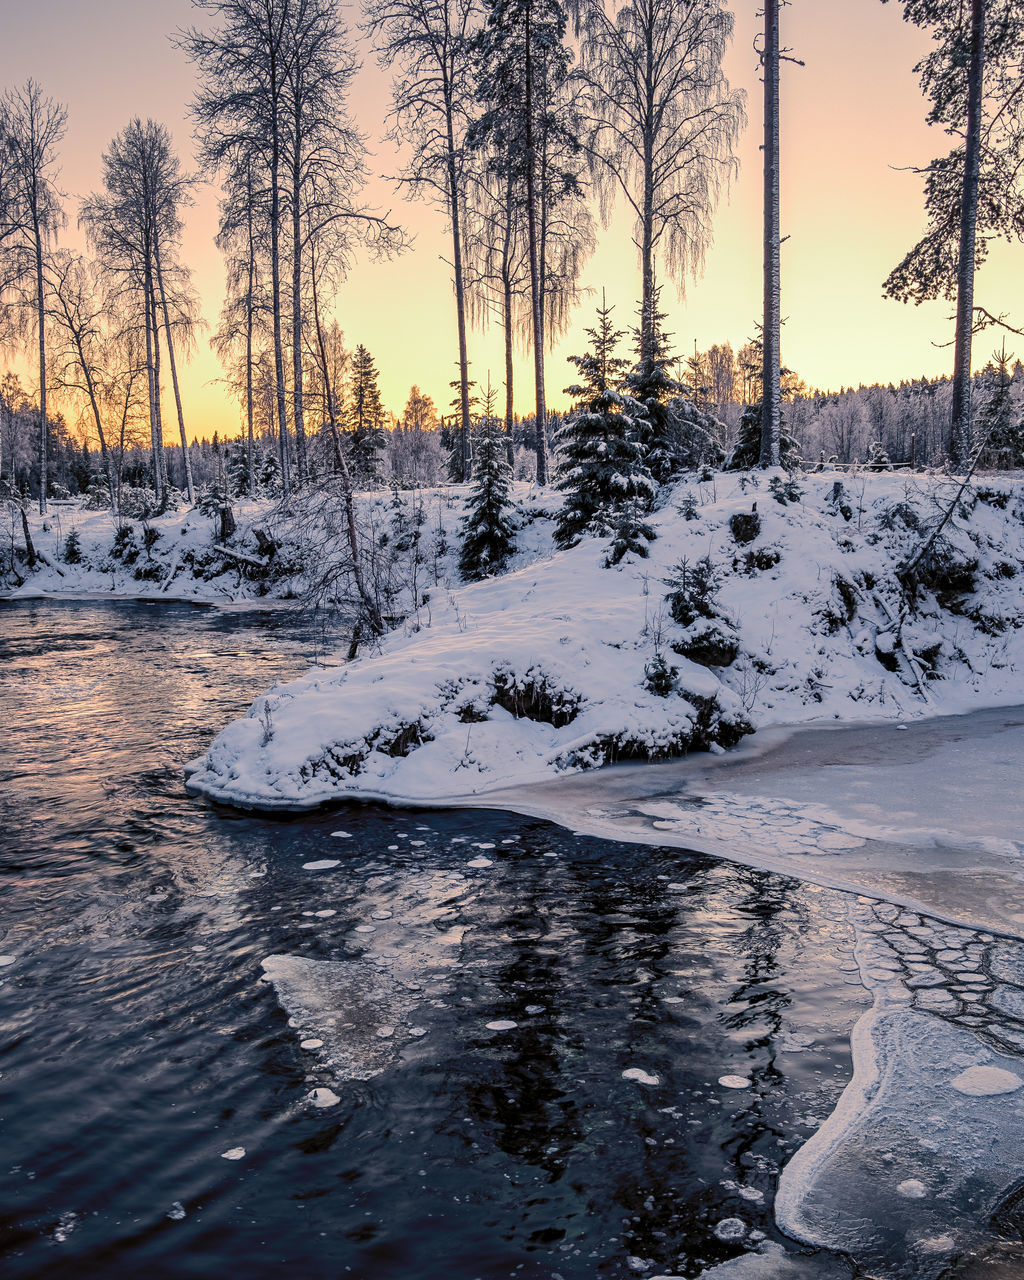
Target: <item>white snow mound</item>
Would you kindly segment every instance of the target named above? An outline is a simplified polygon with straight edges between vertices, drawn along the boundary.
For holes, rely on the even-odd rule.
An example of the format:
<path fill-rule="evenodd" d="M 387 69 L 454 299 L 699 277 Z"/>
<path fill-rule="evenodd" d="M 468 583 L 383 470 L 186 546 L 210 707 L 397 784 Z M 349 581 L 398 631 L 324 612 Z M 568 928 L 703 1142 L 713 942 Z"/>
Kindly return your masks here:
<path fill-rule="evenodd" d="M 658 759 L 737 742 L 752 727 L 824 719 L 906 719 L 1018 700 L 1024 653 L 1024 483 L 1002 478 L 968 493 L 909 586 L 899 573 L 956 489 L 942 478 L 820 474 L 800 477 L 795 500 L 782 501 L 779 477 L 719 475 L 709 484 L 678 485 L 652 520 L 658 535 L 647 558 L 604 568 L 607 545 L 594 538 L 497 578 L 451 591 L 438 591 L 370 654 L 333 670 L 316 670 L 257 699 L 247 717 L 228 725 L 189 778 L 190 790 L 245 807 L 303 809 L 348 796 L 426 802 L 465 797 L 617 760 Z M 708 556 L 715 586 L 696 622 L 672 616 L 666 581 L 689 573 Z M 755 508 L 761 527 L 752 542 L 737 542 L 730 519 Z"/>

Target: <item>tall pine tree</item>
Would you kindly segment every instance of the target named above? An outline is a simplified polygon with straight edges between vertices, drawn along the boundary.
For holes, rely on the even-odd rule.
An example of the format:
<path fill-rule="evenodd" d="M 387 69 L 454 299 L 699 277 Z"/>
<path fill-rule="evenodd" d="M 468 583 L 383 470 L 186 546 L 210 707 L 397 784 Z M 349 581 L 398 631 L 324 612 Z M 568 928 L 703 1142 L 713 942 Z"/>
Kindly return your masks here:
<path fill-rule="evenodd" d="M 555 542 L 562 547 L 574 545 L 587 533 L 615 536 L 607 563 L 614 564 L 630 551 L 646 555 L 646 544 L 655 534 L 644 518 L 653 500 L 656 486 L 645 461 L 651 428 L 642 403 L 619 389 L 628 363 L 614 353 L 623 333 L 613 328 L 610 306 L 598 308 L 596 326 L 586 331 L 592 347 L 585 355 L 570 357 L 583 381 L 565 390 L 579 402 L 556 435 L 560 456 L 560 476 L 555 485 L 567 495 L 555 529 Z"/>
<path fill-rule="evenodd" d="M 505 437 L 501 422 L 494 414 L 494 393 L 488 384 L 483 414 L 478 430 L 474 463 L 474 483 L 467 500 L 467 508 L 461 524 L 463 540 L 460 558 L 460 572 L 466 581 L 479 580 L 502 572 L 515 551 L 515 527 L 513 521 L 512 472 L 506 458 Z"/>
<path fill-rule="evenodd" d="M 350 433 L 350 465 L 354 479 L 363 484 L 373 483 L 379 480 L 379 453 L 384 445 L 384 412 L 378 384 L 378 374 L 373 357 L 363 344 L 359 344 L 351 359 L 347 422 Z"/>
<path fill-rule="evenodd" d="M 624 380 L 624 385 L 637 402 L 642 405 L 649 424 L 647 464 L 654 479 L 659 483 L 666 483 L 680 468 L 673 428 L 674 418 L 668 402 L 684 393 L 684 386 L 669 375 L 668 369 L 674 358 L 669 347 L 669 337 L 664 330 L 665 315 L 659 308 L 660 286 L 653 293 L 653 312 L 648 318 L 649 329 L 645 337 L 643 307 L 641 303 L 641 322 L 635 333 L 638 362 Z"/>

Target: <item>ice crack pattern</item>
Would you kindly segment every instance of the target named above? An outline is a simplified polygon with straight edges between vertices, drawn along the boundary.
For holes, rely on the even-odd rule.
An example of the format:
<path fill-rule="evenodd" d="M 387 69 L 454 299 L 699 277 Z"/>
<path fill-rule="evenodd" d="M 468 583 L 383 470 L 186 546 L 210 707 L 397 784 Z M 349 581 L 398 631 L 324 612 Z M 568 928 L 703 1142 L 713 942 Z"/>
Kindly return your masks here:
<path fill-rule="evenodd" d="M 855 956 L 859 978 L 873 995 L 873 1009 L 859 1020 L 852 1034 L 856 1074 L 832 1116 L 782 1171 L 775 1211 L 781 1228 L 806 1243 L 847 1253 L 872 1276 L 937 1280 L 961 1259 L 991 1246 L 992 1235 L 1020 1239 L 1022 1223 L 1017 1193 L 1024 1167 L 1024 943 L 940 922 L 887 903 L 848 895 L 847 912 L 856 937 Z"/>

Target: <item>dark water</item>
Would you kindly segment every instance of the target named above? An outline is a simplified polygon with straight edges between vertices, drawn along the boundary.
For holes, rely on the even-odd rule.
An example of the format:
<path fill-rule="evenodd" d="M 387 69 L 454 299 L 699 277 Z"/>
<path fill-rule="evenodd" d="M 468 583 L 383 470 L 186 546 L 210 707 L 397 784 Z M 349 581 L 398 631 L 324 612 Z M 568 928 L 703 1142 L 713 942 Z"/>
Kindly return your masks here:
<path fill-rule="evenodd" d="M 778 1166 L 830 1111 L 850 1075 L 848 1029 L 867 1001 L 860 987 L 837 982 L 836 962 L 850 941 L 826 892 L 676 851 L 592 840 L 502 813 L 402 813 L 369 806 L 284 822 L 218 811 L 183 795 L 180 767 L 258 693 L 308 666 L 313 640 L 289 615 L 225 614 L 176 604 L 0 603 L 1 952 L 16 959 L 0 972 L 0 1271 L 6 1277 L 372 1277 L 376 1280 L 480 1280 L 693 1275 L 775 1233 L 770 1206 Z M 348 962 L 357 981 L 379 939 L 354 929 L 372 918 L 406 974 L 423 973 L 415 1019 L 425 1035 L 396 1038 L 393 1062 L 370 1081 L 346 1080 L 331 1062 L 333 1043 L 314 1053 L 299 1044 L 317 1031 L 315 1011 L 294 1028 L 259 963 L 272 953 Z M 714 1227 L 730 1217 L 743 1221 L 744 1240 L 719 1240 Z M 310 1104 L 310 1090 L 329 1087 L 340 1100 L 323 1110 Z M 658 1078 L 655 1085 L 622 1078 L 633 1067 Z M 313 872 L 302 863 L 329 857 L 341 865 Z M 723 1074 L 750 1080 L 742 1090 L 720 1086 Z"/>

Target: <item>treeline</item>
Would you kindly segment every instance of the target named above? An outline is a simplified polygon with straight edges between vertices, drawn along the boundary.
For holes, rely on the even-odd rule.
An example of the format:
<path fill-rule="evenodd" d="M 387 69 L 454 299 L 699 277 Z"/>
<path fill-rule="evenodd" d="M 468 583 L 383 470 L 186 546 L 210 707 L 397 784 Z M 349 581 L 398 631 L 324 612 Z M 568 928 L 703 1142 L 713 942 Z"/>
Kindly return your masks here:
<path fill-rule="evenodd" d="M 546 400 L 545 354 L 566 326 L 581 296 L 581 273 L 616 201 L 629 207 L 639 271 L 635 372 L 670 362 L 659 314 L 659 290 L 698 275 L 711 240 L 718 201 L 733 172 L 746 103 L 722 73 L 734 19 L 721 0 L 573 0 L 364 0 L 360 28 L 393 84 L 386 136 L 407 162 L 392 177 L 397 190 L 433 205 L 448 225 L 457 343 L 449 432 L 451 476 L 471 478 L 475 422 L 502 420 L 514 463 L 513 354 L 518 344 L 533 354 L 533 474 L 547 483 L 552 434 Z M 326 472 L 340 475 L 347 489 L 380 476 L 387 424 L 369 351 L 347 349 L 335 310 L 338 287 L 356 253 L 384 259 L 409 248 L 404 231 L 388 214 L 364 202 L 368 146 L 348 103 L 358 60 L 337 0 L 193 0 L 203 22 L 172 36 L 196 69 L 191 118 L 202 174 L 221 185 L 219 244 L 226 263 L 227 299 L 211 338 L 241 406 L 247 489 L 253 492 L 271 450 L 284 495 Z M 133 118 L 112 138 L 102 156 L 101 183 L 74 211 L 90 251 L 81 256 L 59 245 L 70 214 L 57 182 L 67 111 L 31 80 L 0 96 L 0 343 L 30 351 L 37 370 L 35 488 L 42 511 L 49 491 L 51 399 L 56 395 L 97 447 L 100 482 L 117 508 L 127 459 L 148 451 L 151 485 L 160 503 L 173 487 L 198 496 L 179 372 L 204 327 L 181 236 L 199 177 L 184 170 L 162 123 Z M 954 136 L 953 150 L 926 169 L 927 232 L 886 281 L 887 293 L 904 301 L 956 298 L 957 320 L 949 431 L 941 447 L 931 427 L 921 448 L 929 461 L 945 450 L 960 467 L 972 459 L 971 338 L 979 326 L 1001 322 L 973 299 L 974 271 L 992 237 L 1024 238 L 1024 95 L 1020 94 L 1024 17 L 1016 0 L 904 0 L 904 15 L 935 37 L 919 69 L 932 120 Z M 804 427 L 803 451 L 853 452 L 864 426 L 841 427 L 840 397 L 810 413 L 787 378 L 779 352 L 779 0 L 764 5 L 765 305 L 757 340 L 736 364 L 744 389 L 721 394 L 724 347 L 703 371 L 699 356 L 673 379 L 696 407 L 746 405 L 736 425 L 745 459 L 759 430 L 761 466 L 779 462 L 785 433 Z M 470 379 L 470 329 L 494 323 L 506 348 L 502 397 Z M 18 488 L 13 442 L 7 483 Z"/>

